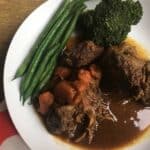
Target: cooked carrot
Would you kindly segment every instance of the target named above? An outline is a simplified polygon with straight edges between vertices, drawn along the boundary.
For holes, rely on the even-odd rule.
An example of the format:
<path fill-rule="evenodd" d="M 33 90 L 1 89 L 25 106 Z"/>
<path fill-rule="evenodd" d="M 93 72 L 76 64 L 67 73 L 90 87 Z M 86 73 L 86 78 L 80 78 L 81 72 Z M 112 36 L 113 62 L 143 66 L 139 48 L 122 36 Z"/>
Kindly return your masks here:
<path fill-rule="evenodd" d="M 66 81 L 62 81 L 58 83 L 54 89 L 54 94 L 57 99 L 59 102 L 65 104 L 63 103 L 67 103 L 72 104 L 73 102 L 74 96 L 76 95 L 76 91 L 73 87 L 70 82 Z"/>
<path fill-rule="evenodd" d="M 87 89 L 88 85 L 84 82 L 81 80 L 77 80 L 72 83 L 72 84 L 74 87 L 78 92 L 82 92 Z"/>
<path fill-rule="evenodd" d="M 89 89 L 89 84 L 95 79 L 100 79 L 101 77 L 101 73 L 99 69 L 94 65 L 91 65 L 89 69 L 89 70 L 84 69 L 80 69 L 77 75 L 77 80 L 73 81 L 68 81 L 64 80 L 59 82 L 55 87 L 54 90 L 54 94 L 60 104 L 71 104 L 75 105 L 80 103 L 81 101 L 82 93 L 84 93 L 85 92 L 88 87 Z M 65 78 L 68 76 L 70 76 L 70 72 L 71 72 L 68 68 L 62 67 L 58 67 L 55 72 L 55 76 L 56 75 L 64 79 Z"/>
<path fill-rule="evenodd" d="M 92 64 L 89 69 L 92 77 L 96 79 L 97 79 L 101 80 L 102 76 L 102 73 L 100 69 L 94 64 Z"/>
<path fill-rule="evenodd" d="M 40 106 L 38 110 L 40 113 L 44 115 L 45 114 L 48 112 L 49 108 L 53 103 L 54 101 L 54 97 L 52 93 L 50 92 L 44 92 L 46 93 L 42 93 L 39 97 L 39 102 Z"/>
<path fill-rule="evenodd" d="M 66 67 L 60 66 L 56 68 L 54 75 L 58 77 L 63 80 L 64 79 L 68 78 L 71 74 L 71 69 L 70 69 Z"/>
<path fill-rule="evenodd" d="M 80 71 L 79 69 L 78 78 L 78 79 L 88 84 L 91 82 L 92 78 L 90 72 L 87 70 L 81 69 Z"/>

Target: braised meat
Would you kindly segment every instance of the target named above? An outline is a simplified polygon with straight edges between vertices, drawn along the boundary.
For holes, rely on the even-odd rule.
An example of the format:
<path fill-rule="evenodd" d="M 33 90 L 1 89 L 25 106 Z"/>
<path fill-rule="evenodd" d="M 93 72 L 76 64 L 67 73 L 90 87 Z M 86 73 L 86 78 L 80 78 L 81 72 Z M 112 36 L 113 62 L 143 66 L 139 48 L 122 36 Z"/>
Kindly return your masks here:
<path fill-rule="evenodd" d="M 81 67 L 89 64 L 95 60 L 95 59 L 101 55 L 104 49 L 103 47 L 98 46 L 93 43 L 95 42 L 90 41 L 87 41 L 80 43 L 76 46 L 71 49 L 66 49 L 63 54 L 62 59 L 63 59 L 62 61 L 66 64 L 72 67 Z"/>
<path fill-rule="evenodd" d="M 107 78 L 106 80 L 110 81 L 111 85 L 115 87 L 121 86 L 124 90 L 126 89 L 130 91 L 130 93 L 137 102 L 139 100 L 145 103 L 146 104 L 150 103 L 150 95 L 149 88 L 150 90 L 150 85 L 149 62 L 147 62 L 144 60 L 139 58 L 139 56 L 137 55 L 135 47 L 125 43 L 123 43 L 119 46 L 116 46 L 109 48 L 105 54 L 103 59 L 102 62 L 103 69 L 105 78 Z"/>
<path fill-rule="evenodd" d="M 99 83 L 101 79 L 101 71 L 95 66 L 97 65 L 92 65 L 87 69 L 79 69 L 76 75 L 76 80 L 71 81 L 67 80 L 63 80 L 56 84 L 54 88 L 53 89 L 54 96 L 56 97 L 55 102 L 58 105 L 54 105 L 52 110 L 51 108 L 49 112 L 46 120 L 46 124 L 49 131 L 55 134 L 64 134 L 70 139 L 76 141 L 74 142 L 79 142 L 85 138 L 88 138 L 89 142 L 90 143 L 91 143 L 94 137 L 95 133 L 103 120 L 105 120 L 105 119 L 114 121 L 115 119 L 112 114 L 110 110 L 108 105 L 103 101 L 103 96 L 99 88 Z"/>
<path fill-rule="evenodd" d="M 145 80 L 143 84 L 141 90 L 142 88 L 141 92 L 136 99 L 137 99 L 137 98 L 142 100 L 144 103 L 145 104 L 150 106 L 150 62 L 147 62 L 144 67 L 145 71 Z"/>
<path fill-rule="evenodd" d="M 89 119 L 85 112 L 83 111 L 82 107 L 73 105 L 67 105 L 65 106 L 61 106 L 57 108 L 56 107 L 54 111 L 50 111 L 47 118 L 46 122 L 48 130 L 52 133 L 57 135 L 58 134 L 62 134 L 66 135 L 69 139 L 76 140 L 76 141 L 80 139 L 86 135 L 86 130 L 88 126 L 89 122 Z"/>

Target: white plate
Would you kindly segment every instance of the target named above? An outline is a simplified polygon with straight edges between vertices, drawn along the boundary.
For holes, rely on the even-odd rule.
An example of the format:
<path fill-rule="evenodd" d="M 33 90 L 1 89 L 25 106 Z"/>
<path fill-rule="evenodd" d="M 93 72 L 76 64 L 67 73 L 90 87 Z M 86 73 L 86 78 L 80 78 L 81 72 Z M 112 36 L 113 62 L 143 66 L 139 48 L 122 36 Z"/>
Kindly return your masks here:
<path fill-rule="evenodd" d="M 49 149 L 59 150 L 76 149 L 72 147 L 74 146 L 70 146 L 57 139 L 48 133 L 43 124 L 34 110 L 32 106 L 27 105 L 23 106 L 22 105 L 19 100 L 19 84 L 20 80 L 11 81 L 14 75 L 16 70 L 21 63 L 24 58 L 41 31 L 53 13 L 60 4 L 61 0 L 51 0 L 46 2 L 33 12 L 25 21 L 21 26 L 14 37 L 9 49 L 6 60 L 5 64 L 4 75 L 4 87 L 6 100 L 9 112 L 12 119 L 18 131 L 24 140 L 31 149 L 36 150 L 51 150 Z M 150 26 L 150 21 L 149 17 L 150 11 L 150 0 L 141 0 L 144 8 L 144 16 L 142 20 L 138 26 L 134 27 L 130 35 L 139 41 L 143 45 L 148 49 L 150 46 L 150 42 L 149 38 L 150 32 L 149 28 Z M 130 149 L 141 150 L 146 150 L 150 149 L 150 140 L 145 139 L 144 141 L 134 146 L 130 147 Z M 75 148 L 78 149 L 80 148 Z"/>

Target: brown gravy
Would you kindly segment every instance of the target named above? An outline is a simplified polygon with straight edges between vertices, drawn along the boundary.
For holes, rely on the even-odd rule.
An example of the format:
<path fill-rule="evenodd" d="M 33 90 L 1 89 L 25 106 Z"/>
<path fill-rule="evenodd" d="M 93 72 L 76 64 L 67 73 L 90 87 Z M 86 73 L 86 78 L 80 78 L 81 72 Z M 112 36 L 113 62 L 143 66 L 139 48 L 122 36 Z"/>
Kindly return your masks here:
<path fill-rule="evenodd" d="M 106 101 L 110 103 L 110 107 L 112 111 L 115 115 L 117 119 L 117 121 L 116 122 L 112 122 L 107 120 L 102 122 L 102 123 L 96 134 L 94 139 L 92 143 L 88 145 L 87 140 L 86 140 L 79 144 L 71 143 L 73 144 L 87 150 L 111 150 L 111 149 L 123 147 L 131 143 L 139 138 L 146 132 L 150 125 L 150 108 L 146 108 L 140 104 L 132 101 L 130 101 L 122 94 L 117 93 L 117 94 L 114 92 L 110 93 L 106 92 L 104 96 Z M 124 97 L 125 101 L 121 101 Z M 66 141 L 64 142 L 69 142 L 67 141 Z"/>
<path fill-rule="evenodd" d="M 79 146 L 84 149 L 89 150 L 109 150 L 119 148 L 121 148 L 127 145 L 140 138 L 147 131 L 150 126 L 150 107 L 148 108 L 145 107 L 141 104 L 128 100 L 127 95 L 123 93 L 119 93 L 118 91 L 114 92 L 104 92 L 104 99 L 110 104 L 110 108 L 115 115 L 117 119 L 117 121 L 116 122 L 112 122 L 107 120 L 102 122 L 102 123 L 96 134 L 94 139 L 92 143 L 88 145 L 87 140 L 86 140 L 81 143 L 77 143 L 77 144 L 69 142 L 70 143 L 76 146 Z M 128 42 L 136 47 L 138 54 L 140 54 L 143 59 L 146 55 L 137 49 L 141 49 L 141 45 L 140 47 L 135 41 L 131 39 L 127 39 L 126 43 L 127 42 Z M 63 141 L 68 142 L 64 137 L 60 137 Z"/>

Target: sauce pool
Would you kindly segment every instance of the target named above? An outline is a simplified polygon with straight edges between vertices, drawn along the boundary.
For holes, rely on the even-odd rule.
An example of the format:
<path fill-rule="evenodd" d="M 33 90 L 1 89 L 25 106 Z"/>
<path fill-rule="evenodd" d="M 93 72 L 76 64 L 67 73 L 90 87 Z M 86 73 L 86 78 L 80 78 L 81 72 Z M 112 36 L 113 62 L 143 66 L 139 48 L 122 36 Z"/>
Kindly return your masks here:
<path fill-rule="evenodd" d="M 115 122 L 107 121 L 103 121 L 95 137 L 95 139 L 92 144 L 88 146 L 90 150 L 91 149 L 98 149 L 96 150 L 105 149 L 111 149 L 119 147 L 123 147 L 127 145 L 131 142 L 137 139 L 138 139 L 138 137 L 142 136 L 149 126 L 150 124 L 150 108 L 145 108 L 141 105 L 135 102 L 126 100 L 122 102 L 122 96 L 119 95 L 115 93 L 110 94 L 106 93 L 108 94 L 105 98 L 106 100 L 109 99 L 110 107 L 111 111 L 113 112 L 117 119 L 117 121 Z"/>
<path fill-rule="evenodd" d="M 100 127 L 96 133 L 96 134 L 92 143 L 88 144 L 87 140 L 86 140 L 81 143 L 73 143 L 69 141 L 65 138 L 63 137 L 59 137 L 64 141 L 68 143 L 68 142 L 74 145 L 79 147 L 79 149 L 94 150 L 108 150 L 125 147 L 129 145 L 138 139 L 140 139 L 146 132 L 149 129 L 150 125 L 150 107 L 145 107 L 141 104 L 137 102 L 129 100 L 127 94 L 116 91 L 118 92 L 108 92 L 103 91 L 104 93 L 104 97 L 105 101 L 109 103 L 111 111 L 112 111 L 115 116 L 116 116 L 117 120 L 116 122 L 105 120 L 101 123 Z M 143 50 L 143 48 L 137 43 L 132 39 L 128 38 L 125 42 L 135 46 L 135 48 L 139 57 L 145 59 L 145 60 L 150 58 L 147 52 Z M 78 43 L 78 41 L 74 38 L 69 41 L 70 42 L 68 46 L 70 47 L 75 44 L 73 43 Z"/>
<path fill-rule="evenodd" d="M 117 121 L 115 122 L 105 120 L 101 123 L 100 127 L 96 133 L 96 134 L 92 143 L 88 144 L 87 140 L 77 144 L 69 142 L 69 143 L 74 144 L 72 145 L 78 146 L 82 149 L 91 150 L 109 150 L 113 149 L 120 148 L 127 146 L 141 137 L 142 137 L 147 130 L 150 126 L 150 108 L 144 106 L 136 102 L 128 100 L 123 94 L 119 94 L 113 93 L 115 92 L 109 93 L 108 92 L 104 94 L 104 99 L 109 103 L 110 107 L 111 110 L 117 119 Z M 63 142 L 64 141 L 64 137 L 62 137 Z M 66 139 L 65 142 L 68 142 Z M 124 97 L 124 101 L 122 101 L 123 99 Z"/>

